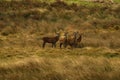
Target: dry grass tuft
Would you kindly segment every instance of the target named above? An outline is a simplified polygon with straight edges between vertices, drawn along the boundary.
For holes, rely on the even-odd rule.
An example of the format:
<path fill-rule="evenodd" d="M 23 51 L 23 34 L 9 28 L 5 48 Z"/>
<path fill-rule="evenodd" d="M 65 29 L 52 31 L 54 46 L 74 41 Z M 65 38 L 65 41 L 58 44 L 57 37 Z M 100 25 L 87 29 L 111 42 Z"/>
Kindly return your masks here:
<path fill-rule="evenodd" d="M 95 80 L 102 79 L 111 80 L 115 80 L 113 79 L 119 80 L 119 67 L 115 67 L 118 66 L 120 66 L 119 61 L 119 59 L 114 59 L 110 60 L 103 57 L 95 58 L 85 56 L 75 57 L 69 58 L 71 57 L 65 56 L 67 57 L 59 58 L 42 58 L 34 57 L 26 59 L 24 59 L 20 61 L 13 62 L 12 64 L 7 63 L 2 65 L 0 65 L 0 74 L 1 74 L 0 78 L 3 79 L 15 80 L 18 79 L 27 80 L 25 79 L 34 80 L 40 79 L 39 80 L 57 80 L 64 80 L 66 79 L 71 80 L 75 79 L 73 80 L 83 79 L 88 80 L 86 79 Z M 116 66 L 113 65 L 115 64 Z"/>

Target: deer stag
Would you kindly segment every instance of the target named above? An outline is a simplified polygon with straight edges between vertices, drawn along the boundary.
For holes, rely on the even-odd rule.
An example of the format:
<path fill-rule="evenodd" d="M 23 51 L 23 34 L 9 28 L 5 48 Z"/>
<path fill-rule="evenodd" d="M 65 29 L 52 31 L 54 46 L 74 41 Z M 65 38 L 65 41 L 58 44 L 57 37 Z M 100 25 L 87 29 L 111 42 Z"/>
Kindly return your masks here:
<path fill-rule="evenodd" d="M 65 48 L 69 45 L 70 46 L 72 47 L 70 48 L 77 47 L 80 42 L 81 42 L 82 38 L 82 34 L 79 34 L 79 32 L 74 32 L 71 36 L 67 37 L 69 36 L 67 34 L 66 37 L 60 41 L 60 48 L 61 48 L 63 44 Z"/>
<path fill-rule="evenodd" d="M 65 46 L 66 48 L 68 45 L 71 46 L 72 48 L 75 47 L 76 47 L 77 41 L 77 36 L 78 32 L 74 32 L 72 36 L 71 34 L 71 36 L 67 38 Z"/>

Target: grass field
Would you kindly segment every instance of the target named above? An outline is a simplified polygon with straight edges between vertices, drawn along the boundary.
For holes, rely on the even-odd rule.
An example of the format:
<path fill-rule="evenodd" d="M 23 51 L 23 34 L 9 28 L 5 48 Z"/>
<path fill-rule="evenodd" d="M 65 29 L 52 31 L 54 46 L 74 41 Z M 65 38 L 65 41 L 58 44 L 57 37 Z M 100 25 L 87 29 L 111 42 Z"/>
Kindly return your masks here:
<path fill-rule="evenodd" d="M 47 0 L 47 3 L 31 1 L 27 1 L 17 2 L 15 1 L 11 2 L 7 2 L 1 1 L 0 4 L 0 80 L 119 80 L 120 78 L 120 22 L 120 8 L 120 3 L 110 4 L 98 3 L 78 2 L 78 0 L 65 0 L 65 2 L 57 2 L 49 3 L 53 0 Z M 57 47 L 52 49 L 51 44 L 47 44 L 43 50 L 42 46 L 42 42 L 41 38 L 44 36 L 53 36 L 57 32 L 61 30 L 70 32 L 73 31 L 79 31 L 83 33 L 81 42 L 78 47 L 73 49 L 69 46 L 66 48 L 59 49 L 59 42 L 57 42 Z M 78 4 L 71 4 L 73 1 Z M 116 0 L 117 3 L 120 0 Z"/>
<path fill-rule="evenodd" d="M 27 47 L 28 48 L 5 48 L 0 50 L 0 62 L 1 60 L 0 67 L 0 79 L 5 80 L 17 80 L 15 79 L 22 80 L 64 80 L 78 80 L 82 79 L 87 80 L 110 80 L 119 80 L 120 72 L 120 67 L 119 69 L 120 63 L 120 54 L 119 49 L 114 50 L 106 48 L 86 48 L 70 50 L 71 49 L 66 49 L 60 50 L 59 48 L 55 49 L 49 48 L 44 49 Z"/>

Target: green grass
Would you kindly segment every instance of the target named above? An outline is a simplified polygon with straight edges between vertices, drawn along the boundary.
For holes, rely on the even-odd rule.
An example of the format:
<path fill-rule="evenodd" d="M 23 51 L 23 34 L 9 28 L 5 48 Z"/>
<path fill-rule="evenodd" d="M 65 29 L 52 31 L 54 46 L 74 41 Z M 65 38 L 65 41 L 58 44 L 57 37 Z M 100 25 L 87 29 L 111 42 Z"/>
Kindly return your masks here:
<path fill-rule="evenodd" d="M 120 0 L 114 0 L 114 1 L 119 3 L 120 1 Z"/>

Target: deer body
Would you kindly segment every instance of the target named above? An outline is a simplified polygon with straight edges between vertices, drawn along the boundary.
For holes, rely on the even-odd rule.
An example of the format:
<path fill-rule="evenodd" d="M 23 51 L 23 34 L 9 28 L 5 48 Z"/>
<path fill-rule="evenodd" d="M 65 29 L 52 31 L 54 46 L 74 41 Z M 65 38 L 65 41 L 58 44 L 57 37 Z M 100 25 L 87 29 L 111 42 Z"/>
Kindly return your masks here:
<path fill-rule="evenodd" d="M 51 43 L 52 45 L 52 47 L 56 47 L 56 43 L 59 39 L 59 36 L 58 35 L 54 37 L 44 37 L 42 38 L 43 42 L 42 48 L 43 47 L 44 48 L 46 44 L 47 43 Z"/>
<path fill-rule="evenodd" d="M 60 44 L 60 49 L 61 47 L 61 45 L 64 44 L 64 47 L 67 47 L 68 45 L 72 47 L 70 48 L 77 47 L 79 43 L 80 43 L 82 39 L 82 35 L 77 32 L 74 32 L 72 36 L 73 37 L 69 37 L 65 39 L 64 38 L 64 43 Z"/>

